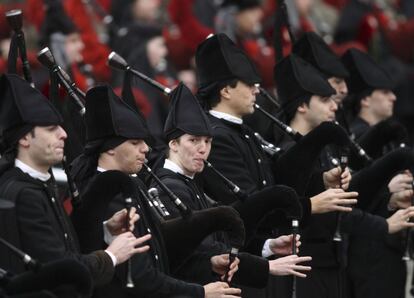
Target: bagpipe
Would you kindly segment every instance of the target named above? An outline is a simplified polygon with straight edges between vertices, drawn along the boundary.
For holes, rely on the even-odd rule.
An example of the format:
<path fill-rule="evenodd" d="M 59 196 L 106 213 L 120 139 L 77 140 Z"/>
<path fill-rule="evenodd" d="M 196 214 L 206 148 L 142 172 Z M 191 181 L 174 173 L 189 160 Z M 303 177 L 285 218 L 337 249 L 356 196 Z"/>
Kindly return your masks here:
<path fill-rule="evenodd" d="M 14 32 L 11 39 L 10 48 L 8 59 L 8 73 L 15 73 L 18 71 L 16 70 L 17 56 L 19 55 L 21 59 L 22 63 L 23 73 L 25 80 L 29 82 L 32 87 L 34 86 L 30 69 L 30 65 L 27 56 L 26 46 L 25 42 L 24 33 L 22 30 L 23 22 L 23 14 L 21 10 L 13 10 L 6 12 L 6 19 L 9 25 Z"/>
<path fill-rule="evenodd" d="M 39 62 L 49 70 L 51 81 L 51 92 L 50 96 L 57 106 L 58 97 L 57 89 L 60 84 L 67 92 L 69 96 L 74 102 L 78 108 L 78 112 L 83 123 L 86 110 L 85 107 L 85 93 L 79 88 L 76 85 L 64 69 L 59 66 L 56 62 L 52 52 L 47 46 L 40 51 L 38 53 L 37 57 Z M 67 177 L 67 181 L 72 200 L 72 205 L 75 207 L 80 204 L 81 198 L 76 184 L 70 175 L 69 166 L 67 163 L 67 158 L 65 154 L 62 160 L 62 166 Z"/>
<path fill-rule="evenodd" d="M 286 219 L 291 221 L 292 226 L 296 226 L 293 222 L 298 222 L 302 217 L 302 207 L 295 191 L 289 187 L 281 185 L 271 186 L 252 194 L 248 195 L 243 191 L 233 182 L 216 169 L 210 162 L 205 161 L 205 164 L 223 181 L 230 191 L 239 199 L 230 205 L 239 212 L 240 216 L 243 220 L 246 231 L 246 239 L 250 240 L 254 235 L 258 227 L 263 225 L 267 227 L 272 228 L 285 224 Z M 281 212 L 285 217 L 281 217 Z"/>
<path fill-rule="evenodd" d="M 206 236 L 219 231 L 223 231 L 227 234 L 233 252 L 237 251 L 244 245 L 245 235 L 243 222 L 236 211 L 229 207 L 218 207 L 197 211 L 192 211 L 186 206 L 174 195 L 171 199 L 181 209 L 181 217 L 173 219 L 164 220 L 154 213 L 159 212 L 149 204 L 152 200 L 146 193 L 131 177 L 118 171 L 106 171 L 92 179 L 83 196 L 81 208 L 74 211 L 73 218 L 82 250 L 88 252 L 101 248 L 103 236 L 102 222 L 105 218 L 108 206 L 115 197 L 120 194 L 125 198 L 132 198 L 132 206 L 136 206 L 139 201 L 141 207 L 146 206 L 143 212 L 149 212 L 154 219 L 158 218 L 157 225 L 160 231 L 167 255 L 169 256 L 170 266 L 174 267 L 182 263 L 188 256 L 192 254 Z M 143 199 L 139 200 L 140 195 Z"/>
<path fill-rule="evenodd" d="M 44 66 L 51 72 L 51 77 L 55 76 L 58 78 L 59 82 L 65 89 L 77 105 L 78 106 L 80 115 L 83 116 L 85 113 L 85 93 L 78 88 L 75 83 L 71 80 L 69 75 L 58 65 L 57 65 L 52 53 L 48 47 L 44 47 L 38 54 L 38 61 Z"/>
<path fill-rule="evenodd" d="M 206 236 L 222 230 L 227 233 L 228 238 L 231 249 L 229 254 L 230 260 L 229 266 L 237 255 L 240 248 L 244 247 L 245 239 L 245 226 L 237 211 L 230 207 L 226 206 L 221 206 L 195 211 L 187 207 L 161 180 L 152 170 L 149 166 L 144 163 L 144 167 L 149 174 L 159 186 L 167 195 L 170 200 L 180 212 L 181 218 L 176 218 L 165 221 L 174 224 L 168 224 L 162 229 L 167 251 L 174 252 L 173 257 L 178 258 L 188 256 L 190 251 L 194 251 Z M 182 239 L 187 245 L 189 250 L 183 252 L 182 243 L 177 242 L 176 233 L 188 234 Z M 199 225 L 205 225 L 200 234 L 197 231 Z M 190 234 L 192 239 L 191 243 L 185 242 L 185 240 Z M 176 264 L 180 263 L 176 260 Z"/>

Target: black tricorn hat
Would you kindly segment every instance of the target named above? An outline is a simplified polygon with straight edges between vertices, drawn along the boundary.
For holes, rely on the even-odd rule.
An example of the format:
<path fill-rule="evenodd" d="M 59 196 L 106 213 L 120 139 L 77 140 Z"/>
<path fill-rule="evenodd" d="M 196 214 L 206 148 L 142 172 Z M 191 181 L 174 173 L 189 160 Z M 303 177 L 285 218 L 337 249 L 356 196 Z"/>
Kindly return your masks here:
<path fill-rule="evenodd" d="M 113 138 L 138 139 L 148 140 L 150 136 L 146 123 L 142 115 L 133 110 L 132 108 L 116 95 L 113 90 L 109 85 L 101 85 L 90 89 L 86 95 L 86 112 L 85 116 L 87 128 L 87 142 L 91 142 Z"/>
<path fill-rule="evenodd" d="M 297 41 L 293 46 L 293 52 L 305 60 L 320 71 L 326 78 L 333 77 L 345 78 L 349 76 L 349 74 L 347 70 L 338 57 L 325 42 L 321 37 L 314 32 L 306 32 Z"/>
<path fill-rule="evenodd" d="M 389 74 L 383 69 L 367 54 L 357 49 L 349 49 L 343 56 L 341 60 L 348 70 L 351 75 L 346 80 L 350 95 L 351 94 L 360 94 L 368 90 L 382 89 L 386 89 L 390 90 L 394 88 L 395 84 Z"/>
<path fill-rule="evenodd" d="M 49 100 L 36 89 L 31 87 L 29 83 L 18 76 L 14 74 L 4 74 L 0 79 L 0 126 L 2 137 L 2 145 L 3 149 L 8 149 L 18 140 L 31 130 L 35 126 L 42 126 L 57 125 L 64 122 L 61 116 Z"/>
<path fill-rule="evenodd" d="M 206 87 L 213 83 L 225 80 L 234 79 L 238 79 L 250 85 L 262 82 L 261 79 L 255 67 L 246 54 L 238 47 L 234 43 L 228 36 L 222 33 L 219 33 L 208 38 L 199 45 L 197 49 L 195 58 L 196 62 L 199 87 L 201 88 Z"/>
<path fill-rule="evenodd" d="M 202 109 L 198 101 L 188 88 L 181 82 L 173 91 L 171 94 L 169 111 L 164 128 L 164 133 L 168 141 L 169 140 L 176 138 L 186 133 L 198 136 L 212 136 L 212 129 L 209 121 L 205 113 Z"/>
<path fill-rule="evenodd" d="M 283 108 L 286 114 L 287 118 L 291 118 L 300 104 L 309 100 L 312 95 L 317 95 L 327 97 L 337 93 L 323 77 L 320 72 L 307 62 L 295 54 L 290 54 L 290 55 L 281 60 L 274 68 L 274 75 L 277 87 L 277 91 L 280 99 L 281 99 Z"/>

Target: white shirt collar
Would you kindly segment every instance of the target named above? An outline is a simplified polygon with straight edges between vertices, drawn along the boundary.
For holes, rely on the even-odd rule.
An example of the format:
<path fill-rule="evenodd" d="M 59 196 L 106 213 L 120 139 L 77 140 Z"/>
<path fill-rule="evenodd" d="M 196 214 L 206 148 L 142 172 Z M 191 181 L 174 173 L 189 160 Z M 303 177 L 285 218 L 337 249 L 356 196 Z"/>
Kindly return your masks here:
<path fill-rule="evenodd" d="M 16 159 L 15 160 L 15 167 L 19 168 L 20 170 L 29 175 L 33 178 L 40 180 L 44 182 L 50 179 L 51 177 L 52 176 L 48 173 L 43 173 L 36 170 L 20 160 Z"/>
<path fill-rule="evenodd" d="M 192 179 L 194 178 L 194 175 L 192 176 L 185 175 L 184 172 L 180 166 L 174 162 L 169 159 L 165 159 L 164 166 L 163 166 L 164 168 L 169 170 L 175 173 L 178 173 Z"/>
<path fill-rule="evenodd" d="M 108 171 L 108 170 L 98 166 L 97 169 L 97 171 L 101 173 L 104 172 Z M 135 177 L 138 175 L 136 174 L 130 174 L 129 176 Z"/>
<path fill-rule="evenodd" d="M 227 113 L 217 111 L 213 110 L 209 110 L 209 113 L 213 116 L 217 118 L 226 120 L 233 123 L 241 125 L 242 123 L 243 125 L 243 120 L 240 118 L 234 116 Z"/>
<path fill-rule="evenodd" d="M 107 170 L 103 168 L 98 166 L 97 169 L 98 172 L 106 172 Z"/>

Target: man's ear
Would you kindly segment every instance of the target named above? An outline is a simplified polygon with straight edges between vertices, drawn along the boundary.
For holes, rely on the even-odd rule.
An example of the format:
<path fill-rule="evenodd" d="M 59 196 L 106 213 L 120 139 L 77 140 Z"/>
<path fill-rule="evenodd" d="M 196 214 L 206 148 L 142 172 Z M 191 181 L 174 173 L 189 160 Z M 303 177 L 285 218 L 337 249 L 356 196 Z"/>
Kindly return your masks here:
<path fill-rule="evenodd" d="M 28 133 L 21 138 L 19 139 L 18 144 L 23 147 L 26 148 L 28 148 L 30 146 L 30 142 L 32 138 L 30 131 L 29 133 Z"/>
<path fill-rule="evenodd" d="M 176 152 L 178 151 L 178 144 L 177 139 L 174 139 L 170 140 L 168 144 L 171 151 Z"/>
<path fill-rule="evenodd" d="M 230 97 L 230 90 L 229 86 L 227 86 L 223 87 L 220 91 L 220 97 L 224 99 L 229 99 Z"/>
<path fill-rule="evenodd" d="M 302 104 L 298 106 L 297 111 L 299 113 L 303 113 L 301 114 L 305 113 L 308 109 L 308 108 L 307 104 L 303 102 Z"/>
<path fill-rule="evenodd" d="M 361 108 L 364 107 L 365 107 L 365 108 L 370 106 L 370 96 L 364 96 L 366 97 L 362 98 L 360 102 Z"/>
<path fill-rule="evenodd" d="M 114 149 L 110 149 L 105 152 L 105 153 L 112 156 L 115 155 L 115 150 Z"/>

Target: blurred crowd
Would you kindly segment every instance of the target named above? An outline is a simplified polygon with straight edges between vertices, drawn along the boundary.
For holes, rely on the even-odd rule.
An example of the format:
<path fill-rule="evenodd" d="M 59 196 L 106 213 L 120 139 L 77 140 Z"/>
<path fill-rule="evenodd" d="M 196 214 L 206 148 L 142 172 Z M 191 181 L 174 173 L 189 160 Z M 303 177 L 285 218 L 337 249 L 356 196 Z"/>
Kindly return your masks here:
<path fill-rule="evenodd" d="M 194 69 L 194 56 L 197 45 L 211 33 L 224 32 L 244 50 L 254 62 L 263 80 L 262 86 L 276 95 L 273 77 L 273 68 L 279 56 L 287 54 L 292 50 L 288 27 L 296 38 L 304 32 L 316 31 L 340 57 L 348 48 L 355 47 L 369 53 L 378 63 L 392 74 L 397 86 L 395 91 L 398 99 L 395 105 L 395 115 L 408 129 L 411 137 L 414 130 L 411 118 L 414 114 L 414 106 L 411 101 L 414 71 L 412 65 L 414 57 L 414 2 L 409 0 L 298 0 L 286 1 L 289 24 L 276 25 L 275 16 L 279 7 L 279 0 L 208 0 L 117 0 L 66 0 L 61 2 L 54 0 L 29 0 L 25 1 L 4 1 L 0 7 L 2 15 L 10 9 L 22 9 L 24 16 L 24 31 L 28 49 L 28 57 L 36 87 L 48 94 L 48 70 L 41 66 L 36 58 L 36 53 L 46 45 L 50 48 L 58 64 L 69 73 L 78 87 L 85 91 L 100 82 L 110 82 L 119 95 L 124 73 L 110 69 L 106 62 L 110 51 L 116 51 L 135 69 L 169 87 L 174 87 L 181 80 L 195 93 L 197 84 Z M 143 112 L 155 137 L 161 137 L 168 106 L 167 98 L 138 79 L 133 79 L 135 99 Z M 11 30 L 5 19 L 0 19 L 0 73 L 6 72 Z M 270 123 L 253 115 L 247 122 L 271 141 L 273 136 Z M 277 109 L 265 100 L 264 105 L 269 109 Z M 275 30 L 280 27 L 280 38 L 275 38 Z"/>

